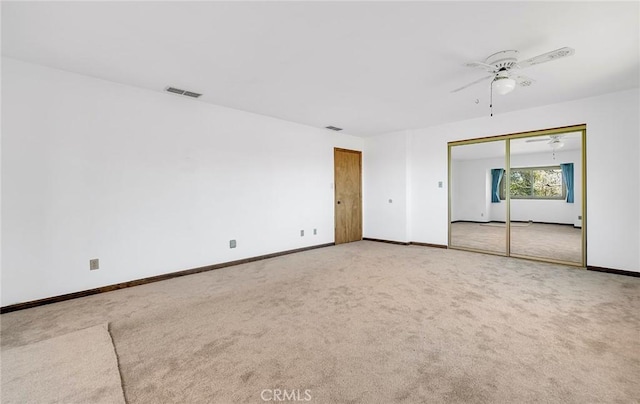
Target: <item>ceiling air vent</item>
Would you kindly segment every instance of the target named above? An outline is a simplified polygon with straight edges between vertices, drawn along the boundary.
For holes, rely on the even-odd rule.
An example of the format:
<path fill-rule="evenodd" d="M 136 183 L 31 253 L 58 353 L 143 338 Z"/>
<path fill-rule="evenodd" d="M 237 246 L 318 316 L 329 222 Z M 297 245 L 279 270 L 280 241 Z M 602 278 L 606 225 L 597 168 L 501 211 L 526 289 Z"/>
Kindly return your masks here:
<path fill-rule="evenodd" d="M 194 98 L 199 98 L 202 94 L 197 93 L 172 87 L 168 87 L 164 90 L 168 92 L 186 96 Z"/>
<path fill-rule="evenodd" d="M 332 130 L 337 131 L 341 131 L 342 129 L 343 128 L 339 128 L 334 126 L 326 126 L 326 128 Z"/>

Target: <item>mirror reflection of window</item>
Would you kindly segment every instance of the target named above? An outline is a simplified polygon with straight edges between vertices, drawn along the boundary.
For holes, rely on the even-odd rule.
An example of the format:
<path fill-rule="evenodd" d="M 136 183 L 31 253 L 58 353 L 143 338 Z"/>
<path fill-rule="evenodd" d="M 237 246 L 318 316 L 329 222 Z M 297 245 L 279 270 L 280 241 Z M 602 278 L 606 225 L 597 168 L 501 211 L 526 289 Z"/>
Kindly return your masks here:
<path fill-rule="evenodd" d="M 566 187 L 563 178 L 561 166 L 549 166 L 547 167 L 527 167 L 511 168 L 510 179 L 510 197 L 517 199 L 565 199 L 566 195 Z M 500 181 L 500 200 L 506 200 L 506 182 L 504 178 Z"/>

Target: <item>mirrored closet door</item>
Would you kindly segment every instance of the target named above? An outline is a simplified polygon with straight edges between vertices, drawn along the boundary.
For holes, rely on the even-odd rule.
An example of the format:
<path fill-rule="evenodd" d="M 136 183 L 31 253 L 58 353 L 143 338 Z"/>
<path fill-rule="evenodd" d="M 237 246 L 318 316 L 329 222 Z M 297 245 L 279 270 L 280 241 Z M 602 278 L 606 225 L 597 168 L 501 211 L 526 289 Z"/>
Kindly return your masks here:
<path fill-rule="evenodd" d="M 510 140 L 510 175 L 509 179 L 510 199 L 510 254 L 516 256 L 577 264 L 583 264 L 582 250 L 582 131 L 525 137 Z"/>
<path fill-rule="evenodd" d="M 449 246 L 453 248 L 582 266 L 586 266 L 585 169 L 584 165 L 586 126 L 578 126 L 487 138 L 454 142 L 449 143 Z"/>

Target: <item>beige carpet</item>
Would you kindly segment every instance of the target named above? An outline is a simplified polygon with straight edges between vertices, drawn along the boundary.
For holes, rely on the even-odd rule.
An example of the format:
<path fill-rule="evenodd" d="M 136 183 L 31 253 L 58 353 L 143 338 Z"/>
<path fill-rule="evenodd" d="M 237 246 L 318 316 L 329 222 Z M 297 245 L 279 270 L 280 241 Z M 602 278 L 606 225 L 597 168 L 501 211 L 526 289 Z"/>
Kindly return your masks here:
<path fill-rule="evenodd" d="M 8 349 L 108 321 L 118 356 L 125 395 L 128 403 L 202 403 L 263 402 L 260 395 L 275 389 L 310 391 L 311 402 L 324 403 L 509 403 L 520 402 L 605 403 L 634 403 L 640 396 L 640 279 L 536 262 L 458 251 L 368 242 L 358 242 L 301 253 L 2 315 L 2 347 Z"/>
<path fill-rule="evenodd" d="M 569 262 L 582 262 L 582 230 L 573 226 L 548 224 L 533 223 L 529 228 L 513 228 L 511 239 L 511 253 L 525 256 L 549 258 Z"/>
<path fill-rule="evenodd" d="M 574 262 L 580 264 L 582 260 L 582 234 L 580 229 L 565 225 L 534 223 L 513 223 L 511 229 L 511 254 L 532 257 L 551 259 L 567 262 Z M 451 224 L 451 246 L 501 253 L 506 253 L 506 228 L 504 224 L 498 224 L 458 222 Z"/>
<path fill-rule="evenodd" d="M 3 350 L 1 354 L 2 388 L 0 394 L 2 404 L 17 403 L 125 403 L 115 352 L 106 324 L 103 324 L 56 337 L 14 348 Z"/>

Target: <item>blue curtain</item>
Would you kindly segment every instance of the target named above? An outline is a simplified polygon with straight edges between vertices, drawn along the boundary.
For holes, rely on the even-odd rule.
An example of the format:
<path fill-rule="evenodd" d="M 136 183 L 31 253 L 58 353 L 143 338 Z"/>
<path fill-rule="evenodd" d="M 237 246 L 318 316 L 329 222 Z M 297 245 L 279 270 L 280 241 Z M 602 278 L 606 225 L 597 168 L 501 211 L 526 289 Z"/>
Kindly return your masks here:
<path fill-rule="evenodd" d="M 561 169 L 567 192 L 566 203 L 574 203 L 574 163 L 566 163 L 564 164 L 560 164 Z"/>
<path fill-rule="evenodd" d="M 502 169 L 491 169 L 491 179 L 492 183 L 491 198 L 491 203 L 500 203 L 499 189 L 499 185 L 501 180 L 503 176 L 504 170 Z"/>

